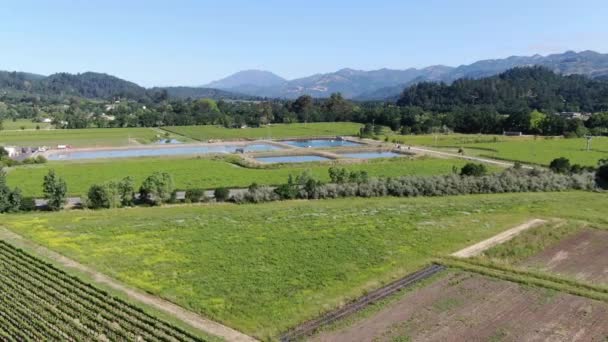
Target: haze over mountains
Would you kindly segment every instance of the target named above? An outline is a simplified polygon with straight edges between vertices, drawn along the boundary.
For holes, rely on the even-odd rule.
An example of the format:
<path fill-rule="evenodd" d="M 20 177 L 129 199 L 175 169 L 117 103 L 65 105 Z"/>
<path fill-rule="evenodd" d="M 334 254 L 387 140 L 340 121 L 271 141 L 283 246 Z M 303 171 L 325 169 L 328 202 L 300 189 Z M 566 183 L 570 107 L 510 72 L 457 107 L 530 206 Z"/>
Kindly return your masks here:
<path fill-rule="evenodd" d="M 449 83 L 460 78 L 480 78 L 494 75 L 515 67 L 538 65 L 546 67 L 556 72 L 567 75 L 572 74 L 580 74 L 595 78 L 608 78 L 608 54 L 602 54 L 592 51 L 575 52 L 569 51 L 561 54 L 525 56 L 514 56 L 502 59 L 483 60 L 471 64 L 454 67 L 440 65 L 417 69 L 413 68 L 402 70 L 383 69 L 368 71 L 356 70 L 345 68 L 332 73 L 319 74 L 287 81 L 278 76 L 267 71 L 251 70 L 235 74 L 211 83 L 205 86 L 254 96 L 269 97 L 294 98 L 306 94 L 315 97 L 327 97 L 336 92 L 341 92 L 345 97 L 360 100 L 383 100 L 389 98 L 395 98 L 409 85 L 423 81 L 444 82 Z"/>
<path fill-rule="evenodd" d="M 439 65 L 418 69 L 412 68 L 403 70 L 385 69 L 366 71 L 345 68 L 331 73 L 319 74 L 291 80 L 287 80 L 269 71 L 253 70 L 241 71 L 222 79 L 210 83 L 202 87 L 163 87 L 145 88 L 133 83 L 107 74 L 90 72 L 79 74 L 58 73 L 49 76 L 45 76 L 22 72 L 0 72 L 0 94 L 26 94 L 36 96 L 77 96 L 87 98 L 111 99 L 116 97 L 131 98 L 136 100 L 168 95 L 177 98 L 254 99 L 259 97 L 276 98 L 296 98 L 304 94 L 319 98 L 329 97 L 332 93 L 340 92 L 347 98 L 358 100 L 395 100 L 406 86 L 425 81 L 450 83 L 459 78 L 480 78 L 494 75 L 515 67 L 539 65 L 565 75 L 580 74 L 599 79 L 608 80 L 608 55 L 590 51 L 577 52 L 569 51 L 564 53 L 545 56 L 514 56 L 502 59 L 483 60 L 471 64 L 454 67 Z"/>

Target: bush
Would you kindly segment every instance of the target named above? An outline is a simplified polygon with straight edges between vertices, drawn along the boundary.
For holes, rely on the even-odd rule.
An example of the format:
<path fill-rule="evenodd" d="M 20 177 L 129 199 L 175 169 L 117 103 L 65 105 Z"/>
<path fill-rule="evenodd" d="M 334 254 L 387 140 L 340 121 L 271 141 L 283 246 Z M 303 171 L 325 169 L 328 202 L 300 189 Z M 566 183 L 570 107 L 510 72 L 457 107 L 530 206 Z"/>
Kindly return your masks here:
<path fill-rule="evenodd" d="M 487 169 L 485 165 L 482 164 L 468 163 L 467 164 L 463 166 L 461 170 L 460 175 L 465 176 L 475 176 L 477 177 L 485 175 L 487 173 Z"/>
<path fill-rule="evenodd" d="M 192 203 L 196 203 L 201 201 L 205 195 L 205 191 L 202 189 L 187 189 L 185 193 L 185 197 L 186 201 Z"/>
<path fill-rule="evenodd" d="M 174 188 L 172 177 L 167 173 L 156 172 L 144 180 L 139 191 L 141 200 L 156 205 L 170 201 Z"/>
<path fill-rule="evenodd" d="M 20 205 L 19 210 L 24 211 L 32 211 L 36 209 L 35 199 L 32 197 L 22 197 Z"/>
<path fill-rule="evenodd" d="M 214 190 L 214 194 L 215 200 L 219 202 L 223 202 L 228 200 L 230 196 L 230 191 L 229 189 L 224 187 L 221 187 Z"/>
<path fill-rule="evenodd" d="M 562 157 L 552 160 L 549 166 L 550 170 L 551 170 L 556 173 L 565 174 L 570 172 L 571 171 L 571 167 L 570 162 L 567 158 Z"/>
<path fill-rule="evenodd" d="M 109 182 L 101 185 L 92 185 L 89 189 L 87 193 L 87 206 L 92 209 L 111 208 L 116 208 L 122 205 L 122 201 L 121 196 L 119 189 L 119 184 L 113 182 Z"/>
<path fill-rule="evenodd" d="M 129 177 L 124 177 L 117 185 L 117 189 L 120 200 L 122 206 L 129 206 L 133 205 L 135 196 L 135 187 L 133 178 Z"/>
<path fill-rule="evenodd" d="M 607 162 L 600 165 L 596 172 L 596 178 L 598 185 L 604 189 L 608 189 L 608 162 Z"/>
<path fill-rule="evenodd" d="M 110 208 L 110 198 L 109 200 L 110 195 L 105 186 L 101 185 L 92 185 L 89 189 L 87 195 L 87 200 L 88 198 L 87 205 L 88 207 L 94 209 L 106 208 Z"/>

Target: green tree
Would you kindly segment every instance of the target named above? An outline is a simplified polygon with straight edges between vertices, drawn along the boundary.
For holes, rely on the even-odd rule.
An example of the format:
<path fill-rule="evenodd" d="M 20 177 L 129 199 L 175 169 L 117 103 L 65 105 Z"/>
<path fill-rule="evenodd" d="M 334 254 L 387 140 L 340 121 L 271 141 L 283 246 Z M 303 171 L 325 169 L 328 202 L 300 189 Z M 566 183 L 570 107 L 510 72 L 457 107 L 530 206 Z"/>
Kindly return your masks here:
<path fill-rule="evenodd" d="M 569 159 L 562 157 L 555 159 L 551 161 L 549 167 L 553 172 L 558 173 L 565 174 L 570 172 L 571 170 L 571 165 Z"/>
<path fill-rule="evenodd" d="M 47 205 L 49 209 L 53 211 L 57 211 L 62 209 L 66 202 L 67 194 L 67 186 L 65 181 L 56 175 L 55 171 L 52 168 L 44 178 L 43 185 L 43 189 L 44 197 L 47 201 Z"/>
<path fill-rule="evenodd" d="M 107 186 L 103 185 L 92 185 L 89 189 L 87 194 L 88 202 L 88 207 L 94 209 L 107 208 L 111 208 L 110 199 L 110 195 Z"/>
<path fill-rule="evenodd" d="M 215 200 L 219 202 L 223 202 L 228 200 L 230 196 L 230 191 L 229 189 L 224 187 L 221 187 L 214 190 L 214 194 Z"/>
<path fill-rule="evenodd" d="M 462 167 L 460 174 L 463 176 L 482 176 L 486 174 L 487 173 L 487 169 L 485 165 L 482 164 L 468 163 Z"/>
<path fill-rule="evenodd" d="M 530 131 L 536 133 L 542 133 L 541 127 L 544 120 L 545 120 L 546 116 L 545 114 L 537 110 L 533 110 L 530 114 Z"/>
<path fill-rule="evenodd" d="M 21 194 L 19 188 L 12 189 L 7 186 L 6 181 L 6 177 L 4 171 L 0 169 L 0 213 L 11 212 L 18 211 L 21 205 Z"/>
<path fill-rule="evenodd" d="M 134 181 L 132 177 L 124 177 L 117 185 L 117 189 L 120 200 L 122 206 L 129 206 L 133 205 L 135 194 L 135 185 Z"/>
<path fill-rule="evenodd" d="M 156 205 L 168 202 L 171 198 L 174 188 L 173 178 L 168 173 L 162 172 L 156 172 L 145 179 L 140 188 L 140 199 Z"/>

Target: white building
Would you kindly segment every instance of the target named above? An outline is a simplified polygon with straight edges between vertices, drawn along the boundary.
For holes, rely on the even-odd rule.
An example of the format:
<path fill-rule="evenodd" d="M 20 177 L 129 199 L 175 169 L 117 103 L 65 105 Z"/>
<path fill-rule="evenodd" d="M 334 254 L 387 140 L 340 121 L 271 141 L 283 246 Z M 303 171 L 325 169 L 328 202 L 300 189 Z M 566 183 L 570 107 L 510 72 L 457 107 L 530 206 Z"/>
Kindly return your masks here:
<path fill-rule="evenodd" d="M 15 147 L 10 146 L 6 146 L 5 148 L 4 146 L 4 150 L 8 153 L 8 157 L 13 158 L 13 157 L 17 157 L 19 154 L 19 150 Z"/>

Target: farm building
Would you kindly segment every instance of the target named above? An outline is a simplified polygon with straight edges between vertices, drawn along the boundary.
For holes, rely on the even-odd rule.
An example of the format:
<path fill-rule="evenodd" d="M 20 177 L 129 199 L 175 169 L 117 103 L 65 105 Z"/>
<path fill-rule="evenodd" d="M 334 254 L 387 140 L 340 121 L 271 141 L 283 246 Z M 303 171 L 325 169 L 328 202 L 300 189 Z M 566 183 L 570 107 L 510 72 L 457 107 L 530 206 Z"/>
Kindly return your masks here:
<path fill-rule="evenodd" d="M 19 154 L 19 150 L 17 147 L 9 146 L 5 146 L 4 149 L 8 154 L 8 157 L 13 158 L 13 157 L 17 157 Z"/>

